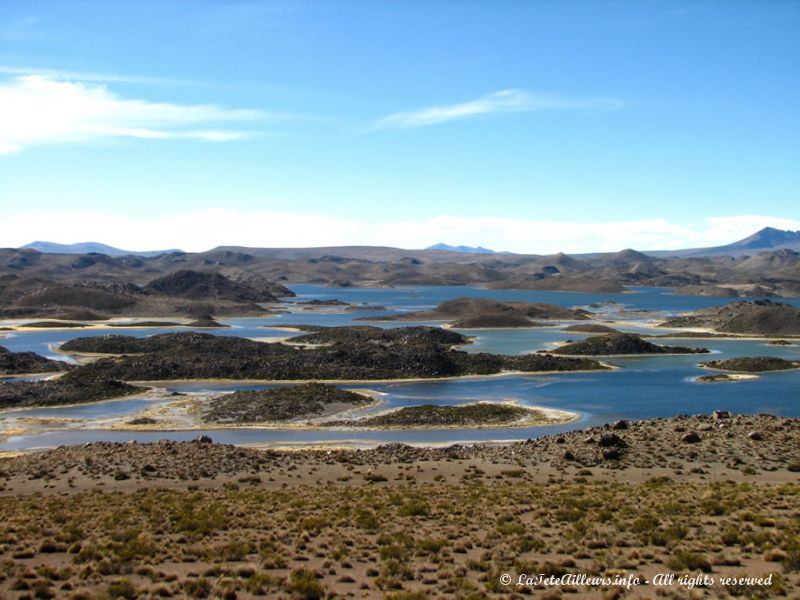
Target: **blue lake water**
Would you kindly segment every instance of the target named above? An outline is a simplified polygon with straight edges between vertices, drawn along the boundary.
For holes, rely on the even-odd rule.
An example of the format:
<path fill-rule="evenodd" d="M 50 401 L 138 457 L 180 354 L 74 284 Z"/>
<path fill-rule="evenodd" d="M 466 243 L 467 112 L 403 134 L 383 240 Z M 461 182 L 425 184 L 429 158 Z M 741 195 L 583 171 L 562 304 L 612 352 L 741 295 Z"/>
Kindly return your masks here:
<path fill-rule="evenodd" d="M 508 375 L 490 378 L 344 385 L 349 389 L 363 388 L 381 392 L 384 403 L 371 411 L 423 403 L 454 404 L 486 400 L 515 400 L 523 404 L 581 412 L 581 420 L 557 427 L 402 431 L 322 431 L 230 429 L 205 429 L 214 440 L 227 443 L 284 445 L 318 443 L 365 445 L 393 441 L 412 443 L 447 443 L 522 439 L 621 418 L 636 419 L 711 412 L 716 409 L 747 413 L 763 412 L 788 416 L 800 416 L 800 371 L 765 373 L 758 379 L 731 383 L 699 384 L 693 379 L 704 372 L 696 363 L 709 359 L 708 355 L 607 359 L 623 368 L 612 372 L 533 375 Z M 350 303 L 381 304 L 395 312 L 428 309 L 445 300 L 465 296 L 552 303 L 591 310 L 625 323 L 615 327 L 631 332 L 647 332 L 645 321 L 656 321 L 668 315 L 726 303 L 727 299 L 675 295 L 661 288 L 638 288 L 627 294 L 603 294 L 479 289 L 466 287 L 414 287 L 393 289 L 331 288 L 309 285 L 295 285 L 296 301 L 337 298 Z M 141 432 L 76 429 L 55 424 L 29 435 L 0 437 L 0 450 L 18 450 L 100 440 L 194 439 L 201 432 Z M 346 325 L 358 317 L 388 314 L 365 311 L 311 312 L 294 305 L 290 313 L 264 318 L 222 319 L 231 329 L 203 330 L 218 335 L 253 337 L 285 337 L 297 334 L 269 327 L 284 324 Z M 557 327 L 510 330 L 461 330 L 475 338 L 465 351 L 524 354 L 586 336 L 563 332 Z M 84 331 L 75 330 L 19 332 L 0 340 L 0 344 L 13 351 L 29 350 L 57 358 L 64 356 L 49 349 L 73 338 L 113 333 L 140 336 L 184 329 L 110 329 Z M 43 418 L 94 419 L 137 413 L 155 401 L 143 397 L 73 407 L 43 408 L 14 411 L 12 415 Z M 769 346 L 763 341 L 719 339 L 703 340 L 663 340 L 667 344 L 709 347 L 715 359 L 739 356 L 770 355 L 800 361 L 800 341 L 791 346 Z M 168 387 L 183 392 L 262 388 L 270 386 L 247 384 L 214 385 L 197 383 Z M 408 322 L 376 322 L 368 324 L 391 327 L 413 324 Z M 0 419 L 11 417 L 12 413 L 0 413 Z M 619 310 L 641 311 L 630 315 Z M 786 301 L 800 306 L 800 299 Z"/>

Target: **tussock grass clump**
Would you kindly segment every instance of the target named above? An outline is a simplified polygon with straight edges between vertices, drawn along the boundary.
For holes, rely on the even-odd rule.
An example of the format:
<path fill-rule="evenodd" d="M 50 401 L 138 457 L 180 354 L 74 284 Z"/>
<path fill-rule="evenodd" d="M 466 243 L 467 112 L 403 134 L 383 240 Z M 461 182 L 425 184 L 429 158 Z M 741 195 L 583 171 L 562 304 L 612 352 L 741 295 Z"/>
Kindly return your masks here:
<path fill-rule="evenodd" d="M 126 493 L 96 490 L 68 495 L 8 496 L 0 505 L 4 533 L 0 539 L 0 597 L 84 595 L 88 597 L 250 597 L 324 598 L 335 596 L 414 598 L 488 597 L 513 593 L 499 582 L 500 574 L 632 571 L 650 566 L 664 572 L 760 575 L 767 564 L 781 590 L 789 594 L 800 591 L 800 486 L 794 484 L 699 483 L 659 480 L 640 484 L 605 482 L 536 482 L 501 478 L 453 484 L 391 482 L 386 485 L 297 486 L 286 488 L 220 486 L 197 490 L 148 488 Z M 714 588 L 708 591 L 713 598 L 746 590 Z M 779 587 L 753 591 L 754 597 L 774 597 Z M 724 511 L 709 510 L 709 501 L 731 505 Z M 60 545 L 54 553 L 48 544 Z"/>

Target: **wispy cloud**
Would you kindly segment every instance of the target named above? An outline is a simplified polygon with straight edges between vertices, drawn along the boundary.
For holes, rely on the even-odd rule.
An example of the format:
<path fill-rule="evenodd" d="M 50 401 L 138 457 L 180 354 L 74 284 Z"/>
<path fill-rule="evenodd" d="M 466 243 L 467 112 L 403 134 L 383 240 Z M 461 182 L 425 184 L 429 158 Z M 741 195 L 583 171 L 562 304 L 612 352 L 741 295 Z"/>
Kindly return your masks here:
<path fill-rule="evenodd" d="M 121 97 L 103 85 L 61 80 L 41 75 L 25 75 L 0 84 L 0 155 L 12 153 L 33 145 L 93 141 L 111 138 L 167 139 L 187 138 L 218 142 L 242 139 L 256 135 L 256 131 L 229 128 L 232 123 L 251 123 L 272 119 L 282 119 L 284 115 L 258 110 L 232 109 L 210 104 L 185 105 Z"/>
<path fill-rule="evenodd" d="M 592 97 L 585 98 L 529 92 L 517 89 L 508 89 L 492 93 L 467 102 L 427 107 L 411 111 L 394 113 L 377 120 L 374 124 L 374 129 L 407 128 L 425 127 L 451 121 L 460 120 L 496 113 L 529 112 L 553 110 L 618 110 L 625 104 L 620 99 Z"/>
<path fill-rule="evenodd" d="M 493 249 L 536 254 L 617 251 L 629 246 L 641 250 L 672 249 L 721 245 L 743 238 L 766 226 L 800 231 L 800 220 L 755 215 L 743 216 L 713 217 L 689 224 L 657 219 L 593 222 L 513 219 L 505 217 L 461 217 L 444 215 L 427 219 L 387 220 L 380 222 L 339 217 L 328 214 L 268 211 L 241 211 L 220 208 L 199 210 L 167 215 L 129 216 L 82 210 L 69 210 L 3 215 L 3 245 L 17 247 L 38 239 L 66 243 L 90 240 L 135 250 L 149 250 L 167 247 L 178 247 L 188 251 L 202 251 L 221 245 L 292 247 L 352 245 L 373 245 L 412 248 L 423 248 L 438 242 L 488 247 Z M 269 230 L 268 243 L 263 235 Z"/>
<path fill-rule="evenodd" d="M 23 67 L 4 65 L 0 65 L 0 75 L 25 76 L 38 75 L 49 79 L 76 82 L 111 83 L 128 83 L 179 86 L 197 85 L 199 82 L 193 80 L 112 73 L 79 71 L 33 67 Z"/>

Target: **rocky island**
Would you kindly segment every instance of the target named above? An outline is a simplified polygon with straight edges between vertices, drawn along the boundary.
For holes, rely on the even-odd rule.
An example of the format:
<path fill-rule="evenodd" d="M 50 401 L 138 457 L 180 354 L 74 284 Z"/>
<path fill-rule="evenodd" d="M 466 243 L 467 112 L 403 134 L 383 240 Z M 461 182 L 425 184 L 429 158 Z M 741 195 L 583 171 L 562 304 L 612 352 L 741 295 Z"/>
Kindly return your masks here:
<path fill-rule="evenodd" d="M 326 380 L 332 381 L 451 377 L 496 374 L 506 371 L 532 372 L 602 370 L 608 368 L 594 360 L 543 355 L 508 356 L 485 353 L 470 354 L 451 347 L 469 342 L 467 338 L 455 332 L 433 327 L 407 327 L 392 329 L 372 327 L 332 327 L 292 339 L 293 344 L 259 342 L 244 338 L 196 333 L 170 333 L 141 338 L 116 335 L 74 339 L 61 346 L 61 351 L 123 355 L 115 358 L 103 358 L 75 368 L 70 374 L 76 378 L 133 381 L 159 381 L 201 379 L 215 379 L 289 381 Z M 305 342 L 309 347 L 297 347 Z"/>
<path fill-rule="evenodd" d="M 470 297 L 463 297 L 443 302 L 431 310 L 376 317 L 364 317 L 359 320 L 400 321 L 421 321 L 432 320 L 449 322 L 453 328 L 484 328 L 529 327 L 542 326 L 536 320 L 588 320 L 591 314 L 584 310 L 567 308 L 553 304 L 520 302 L 503 302 L 489 299 Z"/>
<path fill-rule="evenodd" d="M 584 340 L 566 344 L 553 350 L 539 351 L 565 355 L 606 356 L 643 355 L 654 354 L 689 354 L 708 353 L 709 349 L 677 346 L 665 346 L 654 344 L 642 339 L 640 335 L 620 333 L 613 333 L 604 335 L 590 337 Z"/>
<path fill-rule="evenodd" d="M 21 408 L 37 406 L 53 406 L 94 402 L 116 398 L 144 392 L 143 388 L 130 385 L 117 380 L 72 378 L 69 373 L 57 379 L 42 381 L 13 381 L 0 384 L 0 408 Z"/>
<path fill-rule="evenodd" d="M 323 426 L 391 429 L 396 428 L 426 428 L 469 427 L 527 426 L 537 423 L 548 423 L 547 415 L 540 410 L 509 404 L 483 402 L 473 404 L 454 406 L 428 405 L 411 406 L 360 419 L 338 420 L 323 422 Z M 558 419 L 550 419 L 551 423 Z"/>
<path fill-rule="evenodd" d="M 620 333 L 619 331 L 611 327 L 605 325 L 590 323 L 581 323 L 564 327 L 561 331 L 572 333 L 600 334 L 615 333 Z"/>
<path fill-rule="evenodd" d="M 785 337 L 800 336 L 800 309 L 787 304 L 766 300 L 736 302 L 718 307 L 713 307 L 698 311 L 691 315 L 672 317 L 659 326 L 677 328 L 707 328 L 716 332 L 770 337 Z"/>
<path fill-rule="evenodd" d="M 331 415 L 344 410 L 366 405 L 373 401 L 368 396 L 340 389 L 331 385 L 315 383 L 309 383 L 263 390 L 240 390 L 213 400 L 209 409 L 203 416 L 204 421 L 218 423 L 252 423 L 286 421 Z"/>
<path fill-rule="evenodd" d="M 11 352 L 0 345 L 0 376 L 42 373 L 53 373 L 67 370 L 70 366 L 66 362 L 49 359 L 32 352 Z"/>
<path fill-rule="evenodd" d="M 700 363 L 701 366 L 717 370 L 750 373 L 790 370 L 800 368 L 800 361 L 793 361 L 775 357 L 759 356 L 761 357 L 740 357 L 723 360 L 717 360 Z"/>

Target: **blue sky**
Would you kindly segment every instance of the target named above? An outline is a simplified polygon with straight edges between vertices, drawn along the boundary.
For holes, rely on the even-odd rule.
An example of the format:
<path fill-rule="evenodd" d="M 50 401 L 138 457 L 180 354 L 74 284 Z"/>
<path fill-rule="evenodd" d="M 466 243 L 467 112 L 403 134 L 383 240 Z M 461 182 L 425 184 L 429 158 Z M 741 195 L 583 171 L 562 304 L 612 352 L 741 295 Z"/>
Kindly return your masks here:
<path fill-rule="evenodd" d="M 778 1 L 414 2 L 35 2 L 0 1 L 0 204 L 6 225 L 0 234 L 0 246 L 16 246 L 38 238 L 71 243 L 91 239 L 136 249 L 177 246 L 196 251 L 220 244 L 283 246 L 362 243 L 418 247 L 441 241 L 532 252 L 664 248 L 727 242 L 767 224 L 799 230 L 800 135 L 800 3 Z"/>

